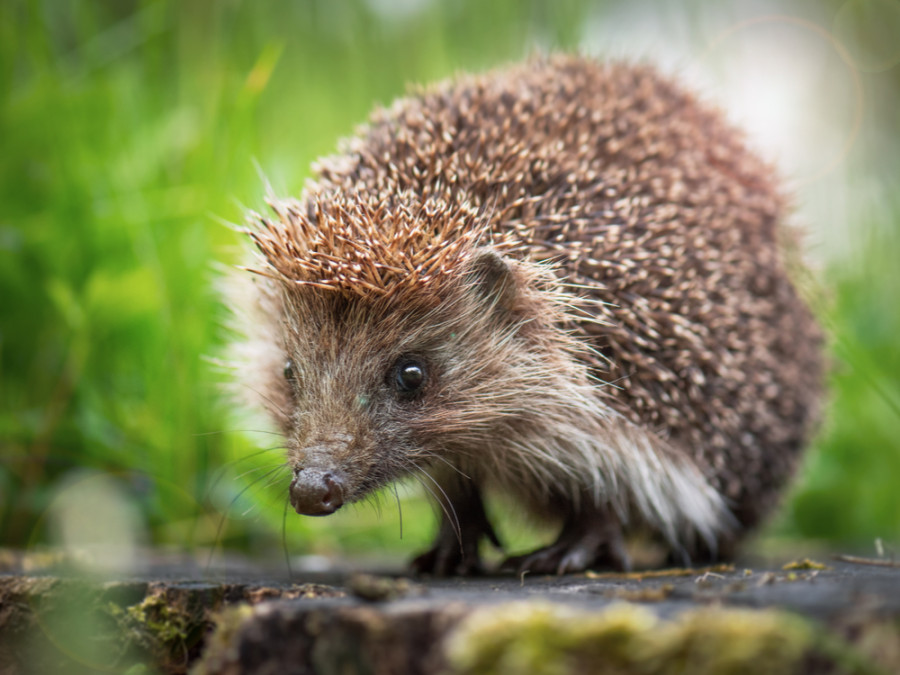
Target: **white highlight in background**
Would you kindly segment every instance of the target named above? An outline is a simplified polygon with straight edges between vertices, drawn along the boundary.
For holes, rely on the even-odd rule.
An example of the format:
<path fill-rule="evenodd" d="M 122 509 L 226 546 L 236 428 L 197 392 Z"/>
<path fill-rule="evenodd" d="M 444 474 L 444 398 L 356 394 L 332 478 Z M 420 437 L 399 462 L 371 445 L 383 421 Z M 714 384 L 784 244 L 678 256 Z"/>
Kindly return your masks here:
<path fill-rule="evenodd" d="M 47 516 L 51 542 L 65 553 L 67 558 L 86 572 L 94 573 L 131 572 L 137 567 L 139 547 L 145 542 L 145 527 L 138 510 L 119 479 L 107 474 L 81 469 L 70 472 L 58 485 L 57 492 L 48 510 Z"/>

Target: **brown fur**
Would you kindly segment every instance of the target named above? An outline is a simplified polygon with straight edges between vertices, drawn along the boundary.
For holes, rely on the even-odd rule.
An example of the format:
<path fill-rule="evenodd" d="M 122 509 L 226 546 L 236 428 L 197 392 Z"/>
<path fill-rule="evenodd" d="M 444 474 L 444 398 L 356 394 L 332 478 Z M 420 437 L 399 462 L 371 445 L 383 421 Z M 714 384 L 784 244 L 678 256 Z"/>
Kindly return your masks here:
<path fill-rule="evenodd" d="M 347 477 L 349 502 L 408 472 L 463 473 L 478 486 L 512 491 L 533 511 L 570 518 L 586 502 L 609 505 L 622 521 L 649 524 L 674 546 L 690 548 L 698 535 L 710 550 L 757 523 L 772 507 L 810 433 L 820 392 L 821 368 L 819 329 L 787 278 L 777 242 L 785 208 L 772 170 L 747 150 L 741 137 L 721 116 L 649 68 L 557 57 L 429 87 L 377 114 L 335 157 L 325 159 L 301 200 L 271 201 L 277 219 L 258 217 L 250 233 L 262 255 L 255 313 L 249 336 L 253 388 L 261 391 L 286 435 L 292 465 L 338 467 Z M 398 401 L 385 375 L 402 354 L 416 354 L 429 364 L 428 386 L 416 401 Z M 281 370 L 287 358 L 295 365 L 294 381 L 286 382 Z"/>

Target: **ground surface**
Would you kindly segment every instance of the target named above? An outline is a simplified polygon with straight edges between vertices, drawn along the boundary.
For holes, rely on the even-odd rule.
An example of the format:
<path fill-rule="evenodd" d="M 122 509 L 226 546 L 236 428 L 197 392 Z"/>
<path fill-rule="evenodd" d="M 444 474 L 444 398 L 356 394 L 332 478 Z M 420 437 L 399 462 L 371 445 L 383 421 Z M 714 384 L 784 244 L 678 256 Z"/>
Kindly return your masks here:
<path fill-rule="evenodd" d="M 900 565 L 887 560 L 795 560 L 763 565 L 667 570 L 642 573 L 428 580 L 386 574 L 362 575 L 340 570 L 295 571 L 293 578 L 237 561 L 211 568 L 190 559 L 147 556 L 136 575 L 102 579 L 74 572 L 70 559 L 7 553 L 0 560 L 0 673 L 84 672 L 317 673 L 616 672 L 621 673 L 718 672 L 900 672 Z"/>

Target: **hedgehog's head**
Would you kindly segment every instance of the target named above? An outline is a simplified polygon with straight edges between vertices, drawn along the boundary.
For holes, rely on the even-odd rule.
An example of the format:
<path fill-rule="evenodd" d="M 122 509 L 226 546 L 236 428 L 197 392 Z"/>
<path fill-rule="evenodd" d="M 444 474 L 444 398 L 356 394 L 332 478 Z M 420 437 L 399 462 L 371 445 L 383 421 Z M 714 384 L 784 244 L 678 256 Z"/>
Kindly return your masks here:
<path fill-rule="evenodd" d="M 556 279 L 548 267 L 514 258 L 507 243 L 490 241 L 478 211 L 432 198 L 423 202 L 405 194 L 388 203 L 375 204 L 362 198 L 331 195 L 308 199 L 308 210 L 297 202 L 273 204 L 278 220 L 261 219 L 251 233 L 264 262 L 256 271 L 265 277 L 277 319 L 269 339 L 279 355 L 266 361 L 265 402 L 285 434 L 293 477 L 290 502 L 299 513 L 323 516 L 405 474 L 418 472 L 441 460 L 464 465 L 477 452 L 479 465 L 490 467 L 491 440 L 516 437 L 523 424 L 534 424 L 546 403 L 546 392 L 579 378 L 572 375 L 572 340 L 559 328 L 566 315 Z"/>

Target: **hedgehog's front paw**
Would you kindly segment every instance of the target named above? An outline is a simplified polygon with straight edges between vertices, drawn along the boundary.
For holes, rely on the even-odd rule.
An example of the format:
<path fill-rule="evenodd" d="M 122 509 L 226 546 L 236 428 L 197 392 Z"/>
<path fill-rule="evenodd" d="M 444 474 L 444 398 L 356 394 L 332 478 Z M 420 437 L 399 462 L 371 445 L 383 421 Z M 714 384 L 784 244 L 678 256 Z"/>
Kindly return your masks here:
<path fill-rule="evenodd" d="M 479 552 L 479 546 L 482 539 L 487 538 L 496 548 L 502 548 L 499 540 L 485 514 L 479 500 L 476 508 L 458 511 L 458 517 L 451 522 L 445 516 L 433 547 L 413 560 L 411 566 L 414 573 L 440 576 L 473 576 L 483 573 Z"/>
<path fill-rule="evenodd" d="M 568 519 L 558 539 L 551 545 L 528 554 L 508 558 L 501 566 L 501 570 L 537 574 L 563 574 L 580 572 L 590 568 L 599 567 L 621 571 L 629 571 L 631 566 L 625 545 L 622 530 L 618 520 L 605 510 L 592 511 Z"/>
<path fill-rule="evenodd" d="M 436 576 L 474 576 L 482 573 L 482 567 L 478 550 L 480 537 L 476 538 L 457 539 L 455 535 L 450 538 L 439 535 L 433 547 L 413 560 L 411 564 L 412 570 L 417 574 L 428 574 Z"/>

